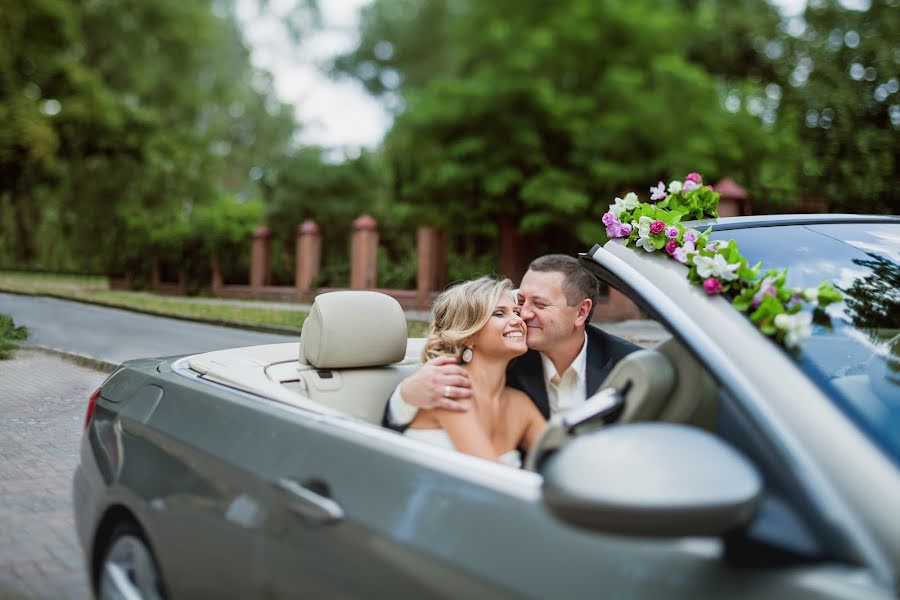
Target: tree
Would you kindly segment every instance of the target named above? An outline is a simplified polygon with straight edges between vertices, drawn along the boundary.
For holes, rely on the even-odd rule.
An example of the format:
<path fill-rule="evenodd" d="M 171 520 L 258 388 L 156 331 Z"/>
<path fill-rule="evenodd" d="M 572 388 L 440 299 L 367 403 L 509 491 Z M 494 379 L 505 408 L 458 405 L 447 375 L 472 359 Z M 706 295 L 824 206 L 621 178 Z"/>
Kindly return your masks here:
<path fill-rule="evenodd" d="M 208 1 L 136 0 L 75 3 L 58 0 L 37 0 L 25 3 L 0 0 L 0 181 L 0 215 L 10 216 L 17 226 L 0 223 L 20 265 L 114 271 L 131 270 L 147 259 L 161 230 L 190 223 L 193 210 L 224 195 L 258 196 L 258 182 L 266 166 L 293 150 L 293 135 L 296 125 L 291 109 L 276 100 L 270 77 L 252 67 L 229 3 Z M 303 0 L 301 8 L 311 11 L 315 3 Z"/>
<path fill-rule="evenodd" d="M 833 0 L 809 1 L 802 17 L 782 18 L 772 6 L 766 8 L 754 0 L 685 0 L 700 27 L 689 56 L 723 81 L 730 106 L 753 112 L 769 123 L 774 133 L 795 138 L 797 160 L 789 165 L 776 163 L 769 166 L 793 183 L 794 196 L 825 199 L 834 212 L 894 212 L 900 210 L 896 190 L 898 186 L 897 164 L 900 109 L 897 101 L 898 75 L 895 44 L 900 28 L 900 14 L 895 0 L 876 0 L 863 10 L 852 10 Z M 789 190 L 782 188 L 755 194 L 763 208 L 783 208 L 787 203 L 765 193 L 773 191 L 783 197 Z"/>
<path fill-rule="evenodd" d="M 383 219 L 384 194 L 387 184 L 382 164 L 378 155 L 366 152 L 357 157 L 337 162 L 328 162 L 323 148 L 307 147 L 275 163 L 264 178 L 265 188 L 266 217 L 273 235 L 273 278 L 287 284 L 293 284 L 293 272 L 289 267 L 299 224 L 308 219 L 316 221 L 321 230 L 323 263 L 319 284 L 340 287 L 348 285 L 349 271 L 349 237 L 353 220 L 366 211 L 375 217 L 383 231 L 391 229 L 390 219 Z M 394 236 L 387 235 L 387 240 L 390 244 Z"/>
<path fill-rule="evenodd" d="M 784 105 L 795 107 L 794 127 L 808 151 L 803 166 L 802 180 L 804 188 L 820 192 L 836 212 L 871 212 L 900 213 L 898 161 L 900 154 L 900 109 L 896 40 L 900 37 L 900 11 L 895 0 L 873 0 L 867 10 L 848 10 L 834 0 L 819 0 L 809 3 L 803 17 L 805 26 L 800 34 L 785 38 L 786 59 L 781 65 L 786 83 Z"/>
<path fill-rule="evenodd" d="M 395 90 L 405 101 L 385 142 L 385 154 L 392 167 L 397 198 L 414 219 L 442 225 L 457 233 L 496 236 L 499 223 L 510 223 L 520 234 L 568 232 L 568 237 L 554 237 L 555 248 L 572 243 L 572 232 L 585 244 L 602 238 L 599 216 L 613 197 L 625 190 L 699 170 L 710 180 L 728 174 L 751 186 L 786 185 L 771 164 L 790 164 L 795 149 L 789 136 L 771 136 L 760 118 L 745 112 L 731 113 L 724 106 L 719 80 L 690 59 L 691 39 L 699 28 L 688 11 L 675 3 L 574 0 L 552 3 L 499 0 L 490 3 L 380 0 L 366 13 L 359 49 L 336 62 L 337 70 L 362 78 L 374 92 L 385 93 L 383 82 L 400 81 Z M 435 60 L 427 63 L 412 51 L 433 39 Z M 443 10 L 436 34 L 420 27 L 425 16 Z"/>

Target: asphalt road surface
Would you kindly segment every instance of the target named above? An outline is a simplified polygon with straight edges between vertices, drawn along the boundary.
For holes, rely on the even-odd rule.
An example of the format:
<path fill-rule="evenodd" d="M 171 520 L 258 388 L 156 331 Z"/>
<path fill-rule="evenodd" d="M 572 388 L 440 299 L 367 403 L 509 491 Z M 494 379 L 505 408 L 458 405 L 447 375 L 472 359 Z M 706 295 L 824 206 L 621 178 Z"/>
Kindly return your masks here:
<path fill-rule="evenodd" d="M 18 325 L 26 325 L 30 333 L 26 345 L 45 347 L 81 355 L 116 365 L 133 358 L 168 356 L 197 353 L 228 348 L 297 341 L 298 337 L 248 331 L 141 314 L 128 311 L 51 298 L 0 293 L 0 314 L 10 314 Z"/>

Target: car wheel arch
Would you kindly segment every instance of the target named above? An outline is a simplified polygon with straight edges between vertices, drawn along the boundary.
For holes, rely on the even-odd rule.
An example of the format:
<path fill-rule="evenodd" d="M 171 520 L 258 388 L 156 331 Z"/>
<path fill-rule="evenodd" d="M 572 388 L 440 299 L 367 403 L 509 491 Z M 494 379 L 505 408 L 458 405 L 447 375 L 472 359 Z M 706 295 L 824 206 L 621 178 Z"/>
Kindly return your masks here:
<path fill-rule="evenodd" d="M 123 525 L 130 525 L 138 532 L 155 557 L 155 550 L 145 528 L 134 513 L 124 505 L 117 504 L 108 507 L 100 520 L 95 532 L 90 558 L 90 583 L 93 591 L 96 595 L 99 591 L 100 570 L 105 553 L 108 551 L 114 535 Z"/>

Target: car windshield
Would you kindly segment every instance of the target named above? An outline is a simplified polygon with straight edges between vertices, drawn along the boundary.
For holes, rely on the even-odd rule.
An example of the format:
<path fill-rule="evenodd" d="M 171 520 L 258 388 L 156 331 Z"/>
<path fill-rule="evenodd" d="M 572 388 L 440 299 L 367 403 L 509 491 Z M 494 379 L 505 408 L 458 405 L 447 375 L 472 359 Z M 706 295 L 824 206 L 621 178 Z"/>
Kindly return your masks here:
<path fill-rule="evenodd" d="M 796 288 L 816 287 L 827 278 L 844 293 L 844 302 L 829 306 L 827 311 L 831 324 L 814 323 L 812 334 L 794 356 L 805 373 L 823 389 L 846 414 L 892 458 L 895 463 L 900 464 L 900 368 L 900 223 L 841 223 L 762 227 L 714 232 L 711 237 L 715 239 L 734 239 L 751 265 L 761 260 L 764 268 L 788 269 L 787 285 Z"/>

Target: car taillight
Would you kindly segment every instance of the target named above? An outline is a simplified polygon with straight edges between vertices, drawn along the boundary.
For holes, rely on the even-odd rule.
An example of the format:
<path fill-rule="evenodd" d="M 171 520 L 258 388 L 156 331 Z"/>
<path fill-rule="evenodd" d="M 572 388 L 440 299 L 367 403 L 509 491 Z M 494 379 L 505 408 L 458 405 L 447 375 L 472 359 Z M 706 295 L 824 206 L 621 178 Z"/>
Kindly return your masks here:
<path fill-rule="evenodd" d="M 86 412 L 84 424 L 85 431 L 89 424 L 93 414 L 97 400 L 100 396 L 101 390 L 99 387 L 90 397 L 88 406 Z"/>

